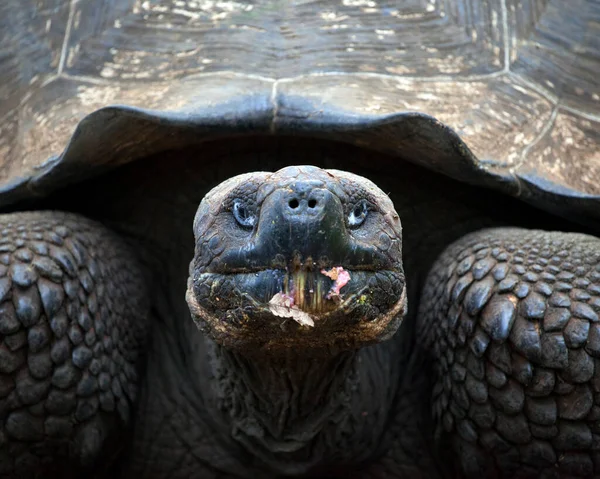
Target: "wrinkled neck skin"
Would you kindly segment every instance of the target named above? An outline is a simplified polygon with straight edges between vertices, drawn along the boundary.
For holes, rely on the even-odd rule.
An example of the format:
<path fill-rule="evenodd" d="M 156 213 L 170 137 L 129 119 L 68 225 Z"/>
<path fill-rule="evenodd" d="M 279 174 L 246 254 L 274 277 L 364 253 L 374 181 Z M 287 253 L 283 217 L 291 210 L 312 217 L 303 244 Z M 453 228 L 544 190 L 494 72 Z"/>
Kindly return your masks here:
<path fill-rule="evenodd" d="M 148 270 L 149 285 L 154 301 L 151 339 L 134 432 L 134 453 L 129 456 L 128 470 L 137 477 L 153 477 L 157 463 L 161 470 L 183 471 L 203 469 L 244 477 L 269 477 L 279 475 L 344 476 L 345 472 L 375 460 L 389 447 L 389 425 L 397 411 L 393 408 L 403 372 L 404 358 L 410 354 L 411 336 L 405 332 L 411 321 L 405 319 L 396 335 L 386 342 L 347 352 L 296 350 L 280 356 L 246 355 L 223 348 L 200 332 L 193 321 L 182 293 L 186 290 L 189 253 L 193 248 L 192 238 L 184 238 L 166 253 L 132 241 L 141 262 Z"/>
<path fill-rule="evenodd" d="M 353 466 L 369 460 L 378 454 L 385 428 L 390 416 L 399 373 L 394 370 L 399 361 L 393 359 L 397 347 L 393 341 L 355 351 L 331 352 L 290 351 L 276 355 L 266 353 L 247 355 L 229 350 L 206 338 L 212 374 L 210 393 L 207 403 L 215 412 L 224 426 L 230 431 L 231 438 L 255 458 L 255 465 L 271 473 L 294 475 L 308 473 L 326 473 L 337 469 L 336 465 Z"/>

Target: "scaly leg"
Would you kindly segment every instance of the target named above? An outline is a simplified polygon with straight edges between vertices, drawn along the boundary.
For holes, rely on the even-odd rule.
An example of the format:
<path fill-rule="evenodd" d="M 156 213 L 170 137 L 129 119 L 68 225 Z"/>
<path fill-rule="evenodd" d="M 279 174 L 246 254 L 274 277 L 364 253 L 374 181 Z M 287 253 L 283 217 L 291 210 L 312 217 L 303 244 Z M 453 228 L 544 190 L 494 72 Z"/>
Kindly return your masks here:
<path fill-rule="evenodd" d="M 113 454 L 118 447 L 118 434 L 124 431 L 136 393 L 137 369 L 144 341 L 149 307 L 142 275 L 126 246 L 103 226 L 76 215 L 49 211 L 0 215 L 0 477 L 71 477 L 94 463 L 100 453 Z M 112 436 L 116 438 L 107 451 L 105 447 Z"/>
<path fill-rule="evenodd" d="M 431 355 L 434 370 L 433 413 L 437 426 L 437 436 L 450 437 L 461 468 L 468 477 L 591 477 L 600 473 L 600 238 L 579 234 L 499 228 L 481 231 L 467 236 L 450 246 L 432 267 L 422 294 L 417 329 L 418 342 Z"/>

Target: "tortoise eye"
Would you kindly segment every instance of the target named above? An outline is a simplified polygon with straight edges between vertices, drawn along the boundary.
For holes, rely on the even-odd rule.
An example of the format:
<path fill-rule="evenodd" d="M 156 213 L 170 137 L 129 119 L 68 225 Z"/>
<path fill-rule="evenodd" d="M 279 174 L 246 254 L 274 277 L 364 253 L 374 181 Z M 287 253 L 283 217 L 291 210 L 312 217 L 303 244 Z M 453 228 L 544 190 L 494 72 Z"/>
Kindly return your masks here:
<path fill-rule="evenodd" d="M 233 215 L 239 225 L 245 228 L 251 228 L 255 225 L 256 216 L 251 213 L 245 203 L 241 200 L 238 199 L 234 201 L 233 208 Z"/>
<path fill-rule="evenodd" d="M 365 220 L 367 216 L 369 211 L 367 202 L 365 200 L 361 200 L 354 206 L 350 213 L 348 217 L 348 223 L 350 227 L 355 228 L 360 226 Z"/>

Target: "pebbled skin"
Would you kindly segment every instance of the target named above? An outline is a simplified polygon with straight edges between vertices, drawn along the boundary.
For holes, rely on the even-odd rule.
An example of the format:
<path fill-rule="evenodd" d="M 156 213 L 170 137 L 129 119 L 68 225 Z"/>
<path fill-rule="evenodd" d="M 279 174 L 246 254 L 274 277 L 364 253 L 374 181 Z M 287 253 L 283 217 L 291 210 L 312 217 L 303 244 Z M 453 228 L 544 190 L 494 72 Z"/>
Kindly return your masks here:
<path fill-rule="evenodd" d="M 203 157 L 218 158 L 218 164 L 198 163 L 196 151 L 186 164 L 177 151 L 166 161 L 164 156 L 119 169 L 113 176 L 114 183 L 100 182 L 80 185 L 83 201 L 75 203 L 70 191 L 65 193 L 62 209 L 80 208 L 86 216 L 102 219 L 137 248 L 150 272 L 152 308 L 151 333 L 135 416 L 133 438 L 124 437 L 112 442 L 126 448 L 121 458 L 107 477 L 183 478 L 192 477 L 278 477 L 261 469 L 229 436 L 227 428 L 215 423 L 218 416 L 204 393 L 209 390 L 213 368 L 202 337 L 191 320 L 182 294 L 186 286 L 186 272 L 194 245 L 190 227 L 195 210 L 206 189 L 197 186 L 208 178 L 214 184 L 238 172 L 253 169 L 278 169 L 283 162 L 304 162 L 306 158 L 328 167 L 352 169 L 374 179 L 386 191 L 390 191 L 403 222 L 404 264 L 407 271 L 410 316 L 394 339 L 401 349 L 391 355 L 379 352 L 375 361 L 363 369 L 366 378 L 365 397 L 371 402 L 385 391 L 392 399 L 380 456 L 365 464 L 304 476 L 327 478 L 347 477 L 366 478 L 461 477 L 453 467 L 453 451 L 441 442 L 449 456 L 441 461 L 433 456 L 436 447 L 430 434 L 431 421 L 429 358 L 420 351 L 413 352 L 413 324 L 424 275 L 439 252 L 456 238 L 485 224 L 499 224 L 498 215 L 504 214 L 504 223 L 535 224 L 539 217 L 520 204 L 512 210 L 506 207 L 493 209 L 494 203 L 481 203 L 485 190 L 470 191 L 468 185 L 455 183 L 393 161 L 378 178 L 376 169 L 382 167 L 370 151 L 363 165 L 373 164 L 373 170 L 359 170 L 354 161 L 362 150 L 345 150 L 339 144 L 327 154 L 338 162 L 324 164 L 320 148 L 302 149 L 310 144 L 304 140 L 295 147 L 278 150 L 273 164 L 259 164 L 255 146 L 246 156 L 230 152 L 231 141 L 222 157 L 203 151 Z M 391 377 L 400 378 L 396 385 L 390 387 L 372 381 Z M 547 221 L 544 225 L 561 229 L 559 223 Z M 235 160 L 242 164 L 232 171 Z M 95 209 L 88 206 L 97 201 Z"/>
<path fill-rule="evenodd" d="M 145 340 L 148 303 L 142 276 L 129 251 L 117 237 L 98 224 L 77 215 L 50 211 L 14 213 L 0 216 L 0 477 L 27 477 L 53 474 L 69 477 L 93 464 L 103 451 L 103 465 L 107 465 L 110 450 L 101 451 L 105 440 L 123 431 L 129 421 L 131 405 L 136 398 L 138 367 Z"/>
<path fill-rule="evenodd" d="M 433 266 L 423 290 L 417 329 L 419 342 L 434 359 L 433 413 L 439 437 L 450 436 L 458 459 L 468 477 L 589 477 L 600 474 L 600 322 L 600 239 L 587 235 L 506 228 L 485 230 L 468 235 L 449 247 Z"/>

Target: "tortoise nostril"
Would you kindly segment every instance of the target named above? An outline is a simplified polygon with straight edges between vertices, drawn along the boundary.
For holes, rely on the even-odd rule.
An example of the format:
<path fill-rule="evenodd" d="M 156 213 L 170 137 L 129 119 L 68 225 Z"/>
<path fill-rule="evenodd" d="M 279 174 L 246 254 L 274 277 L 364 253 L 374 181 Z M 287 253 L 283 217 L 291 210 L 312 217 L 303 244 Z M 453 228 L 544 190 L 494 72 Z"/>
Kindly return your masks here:
<path fill-rule="evenodd" d="M 312 199 L 308 201 L 308 207 L 311 208 L 315 208 L 317 204 L 317 200 L 313 199 Z"/>
<path fill-rule="evenodd" d="M 294 209 L 298 208 L 299 204 L 298 200 L 294 198 L 295 199 L 290 200 L 288 204 L 290 208 Z"/>

